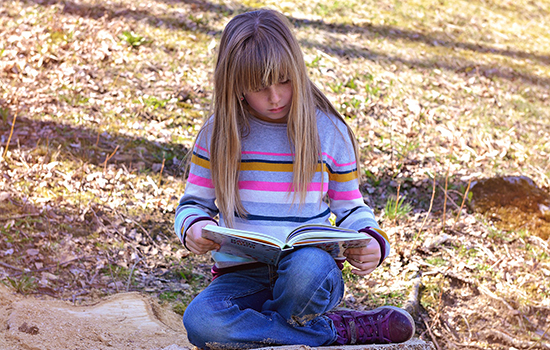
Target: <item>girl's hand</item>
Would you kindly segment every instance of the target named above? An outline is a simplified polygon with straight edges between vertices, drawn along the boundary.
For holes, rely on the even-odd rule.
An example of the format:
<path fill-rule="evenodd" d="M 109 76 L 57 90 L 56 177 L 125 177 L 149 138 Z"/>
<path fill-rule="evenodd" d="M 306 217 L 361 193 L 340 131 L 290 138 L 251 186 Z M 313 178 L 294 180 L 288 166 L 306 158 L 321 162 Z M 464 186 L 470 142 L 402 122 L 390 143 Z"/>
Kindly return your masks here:
<path fill-rule="evenodd" d="M 185 243 L 188 249 L 192 252 L 199 255 L 205 254 L 210 251 L 219 249 L 220 245 L 210 240 L 206 239 L 201 236 L 203 227 L 209 224 L 212 224 L 212 222 L 208 220 L 203 220 L 195 223 L 189 227 L 185 236 Z"/>
<path fill-rule="evenodd" d="M 352 273 L 359 275 L 366 275 L 372 272 L 378 265 L 380 261 L 381 255 L 380 244 L 373 238 L 366 247 L 354 248 L 348 248 L 344 253 L 349 263 L 357 269 L 352 269 Z"/>

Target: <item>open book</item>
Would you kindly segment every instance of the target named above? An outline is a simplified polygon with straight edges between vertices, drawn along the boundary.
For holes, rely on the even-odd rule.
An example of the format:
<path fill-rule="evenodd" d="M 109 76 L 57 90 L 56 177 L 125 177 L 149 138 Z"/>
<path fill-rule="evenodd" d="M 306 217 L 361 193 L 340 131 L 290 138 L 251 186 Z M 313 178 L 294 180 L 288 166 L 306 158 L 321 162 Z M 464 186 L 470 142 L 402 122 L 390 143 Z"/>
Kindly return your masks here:
<path fill-rule="evenodd" d="M 276 265 L 283 254 L 295 248 L 306 246 L 314 246 L 325 250 L 336 259 L 343 258 L 343 252 L 348 248 L 366 246 L 372 238 L 367 234 L 348 229 L 318 224 L 306 224 L 298 227 L 289 233 L 285 242 L 271 236 L 257 232 L 253 232 L 227 228 L 214 225 L 206 225 L 202 230 L 202 237 L 214 241 L 220 245 L 218 252 L 269 264 Z"/>

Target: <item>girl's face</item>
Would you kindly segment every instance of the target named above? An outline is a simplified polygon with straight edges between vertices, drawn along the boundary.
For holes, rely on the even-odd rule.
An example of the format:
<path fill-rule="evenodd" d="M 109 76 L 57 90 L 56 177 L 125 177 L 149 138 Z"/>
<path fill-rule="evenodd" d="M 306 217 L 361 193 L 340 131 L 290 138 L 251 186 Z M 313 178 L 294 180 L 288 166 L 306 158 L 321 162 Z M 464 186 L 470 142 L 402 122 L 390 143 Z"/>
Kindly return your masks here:
<path fill-rule="evenodd" d="M 290 80 L 287 80 L 282 82 L 269 86 L 260 90 L 246 93 L 244 96 L 248 104 L 252 109 L 255 116 L 262 120 L 277 123 L 283 123 L 287 122 L 288 114 L 290 110 L 293 95 L 292 84 Z"/>

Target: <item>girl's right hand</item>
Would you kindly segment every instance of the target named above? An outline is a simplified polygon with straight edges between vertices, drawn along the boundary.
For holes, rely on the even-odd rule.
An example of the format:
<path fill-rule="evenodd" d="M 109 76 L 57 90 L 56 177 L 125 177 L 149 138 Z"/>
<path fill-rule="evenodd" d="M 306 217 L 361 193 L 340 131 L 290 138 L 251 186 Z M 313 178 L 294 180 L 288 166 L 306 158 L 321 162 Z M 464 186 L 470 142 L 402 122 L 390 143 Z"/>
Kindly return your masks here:
<path fill-rule="evenodd" d="M 220 248 L 219 244 L 207 239 L 202 237 L 202 228 L 207 225 L 213 223 L 208 220 L 203 220 L 197 222 L 188 228 L 187 233 L 185 236 L 185 243 L 188 249 L 192 252 L 199 255 L 205 254 L 210 251 L 219 249 Z"/>

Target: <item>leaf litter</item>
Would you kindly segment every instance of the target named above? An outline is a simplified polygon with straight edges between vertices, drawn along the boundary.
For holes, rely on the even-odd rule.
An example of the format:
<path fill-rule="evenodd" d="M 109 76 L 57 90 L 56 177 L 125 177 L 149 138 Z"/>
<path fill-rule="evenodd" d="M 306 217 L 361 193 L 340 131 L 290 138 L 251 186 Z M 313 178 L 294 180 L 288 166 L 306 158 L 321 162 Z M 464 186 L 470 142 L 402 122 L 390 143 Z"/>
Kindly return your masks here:
<path fill-rule="evenodd" d="M 364 161 L 361 187 L 366 202 L 372 206 L 392 241 L 393 252 L 387 262 L 368 278 L 358 279 L 344 270 L 348 285 L 344 304 L 360 309 L 389 304 L 411 307 L 418 325 L 418 336 L 443 348 L 550 348 L 550 251 L 548 239 L 537 236 L 532 227 L 501 227 L 496 217 L 480 215 L 473 206 L 470 185 L 487 177 L 525 175 L 548 194 L 550 170 L 550 116 L 548 106 L 549 62 L 544 47 L 550 47 L 549 34 L 541 30 L 549 15 L 542 2 L 530 2 L 514 13 L 515 4 L 425 3 L 420 6 L 387 2 L 360 5 L 351 0 L 340 4 L 305 3 L 189 2 L 151 1 L 136 3 L 93 0 L 77 2 L 44 1 L 17 1 L 0 5 L 0 169 L 0 280 L 15 291 L 33 297 L 89 305 L 121 292 L 136 291 L 152 296 L 181 314 L 190 300 L 209 282 L 210 259 L 188 254 L 172 233 L 172 221 L 178 198 L 183 193 L 186 155 L 202 119 L 207 115 L 212 94 L 211 75 L 216 40 L 229 17 L 258 5 L 282 10 L 295 26 L 311 76 L 355 128 Z M 413 208 L 404 216 L 393 217 L 384 211 L 388 201 L 397 198 Z"/>

